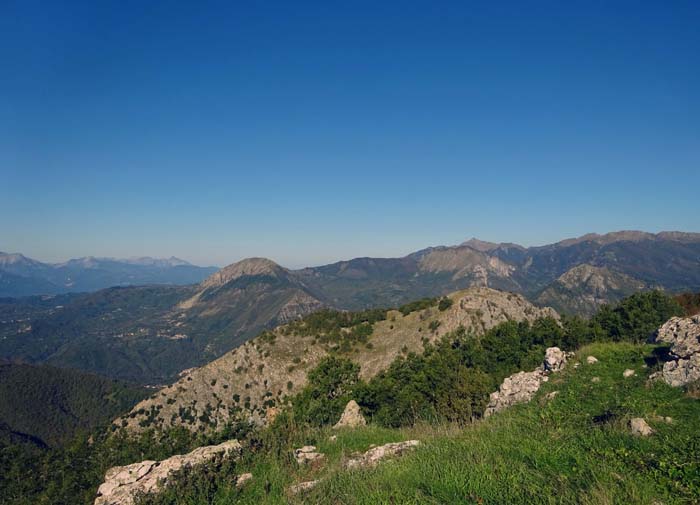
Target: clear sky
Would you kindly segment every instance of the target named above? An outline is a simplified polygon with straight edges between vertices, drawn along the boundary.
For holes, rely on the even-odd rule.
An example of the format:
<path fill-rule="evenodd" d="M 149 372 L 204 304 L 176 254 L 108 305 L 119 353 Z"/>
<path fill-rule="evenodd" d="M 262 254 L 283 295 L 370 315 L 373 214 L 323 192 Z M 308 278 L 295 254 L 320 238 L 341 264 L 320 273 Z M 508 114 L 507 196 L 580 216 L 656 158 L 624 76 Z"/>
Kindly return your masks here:
<path fill-rule="evenodd" d="M 241 2 L 51 1 L 3 0 L 0 13 L 0 249 L 54 262 L 77 256 L 178 256 L 200 264 L 223 265 L 247 256 L 267 256 L 287 266 L 315 265 L 358 256 L 397 256 L 431 245 L 457 243 L 474 235 L 485 240 L 540 244 L 586 233 L 624 229 L 700 231 L 700 4 L 697 0 L 440 2 L 323 1 Z"/>

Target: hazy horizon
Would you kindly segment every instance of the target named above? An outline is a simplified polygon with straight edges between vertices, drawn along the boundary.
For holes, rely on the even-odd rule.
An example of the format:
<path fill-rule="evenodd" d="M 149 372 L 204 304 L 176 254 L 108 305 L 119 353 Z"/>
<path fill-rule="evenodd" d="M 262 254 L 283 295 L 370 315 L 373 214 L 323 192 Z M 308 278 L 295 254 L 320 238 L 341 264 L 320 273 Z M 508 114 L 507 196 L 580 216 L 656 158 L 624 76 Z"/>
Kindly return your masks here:
<path fill-rule="evenodd" d="M 473 238 L 487 242 L 502 243 L 513 243 L 528 248 L 548 245 L 565 240 L 577 238 L 587 234 L 595 234 L 604 235 L 608 233 L 623 231 L 638 231 L 650 233 L 671 232 L 700 233 L 695 230 L 662 229 L 656 230 L 621 230 L 592 231 L 561 237 L 551 241 L 539 243 L 518 242 L 510 240 L 490 240 L 475 236 L 465 236 L 463 239 L 448 243 L 435 243 L 418 245 L 407 251 L 392 255 L 370 254 L 361 253 L 354 256 L 323 259 L 317 262 L 305 262 L 297 264 L 290 264 L 277 260 L 274 255 L 254 254 L 236 257 L 218 262 L 197 261 L 177 254 L 166 253 L 161 255 L 147 254 L 119 256 L 111 254 L 81 254 L 70 257 L 55 259 L 46 259 L 21 251 L 16 251 L 0 248 L 0 253 L 14 254 L 18 253 L 35 260 L 46 263 L 59 264 L 74 259 L 93 257 L 101 259 L 130 260 L 148 257 L 156 259 L 168 259 L 172 257 L 186 261 L 196 266 L 207 267 L 217 267 L 221 268 L 244 259 L 254 257 L 262 257 L 270 259 L 284 267 L 292 269 L 300 269 L 308 267 L 314 267 L 363 257 L 382 258 L 399 258 L 426 248 L 442 246 L 456 246 Z"/>

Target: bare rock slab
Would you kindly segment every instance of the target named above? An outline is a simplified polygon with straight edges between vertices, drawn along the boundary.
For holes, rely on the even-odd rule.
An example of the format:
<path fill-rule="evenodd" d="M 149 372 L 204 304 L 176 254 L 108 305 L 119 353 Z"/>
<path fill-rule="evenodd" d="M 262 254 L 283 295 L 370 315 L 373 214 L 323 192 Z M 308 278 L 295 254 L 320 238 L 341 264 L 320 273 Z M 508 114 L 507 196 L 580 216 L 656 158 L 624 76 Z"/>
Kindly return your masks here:
<path fill-rule="evenodd" d="M 94 505 L 132 505 L 136 494 L 157 492 L 167 481 L 172 473 L 186 466 L 193 466 L 207 462 L 220 455 L 227 455 L 232 453 L 238 456 L 241 450 L 241 444 L 236 440 L 231 440 L 218 445 L 200 447 L 185 455 L 176 455 L 161 461 L 153 461 L 149 460 L 124 466 L 110 468 L 106 473 L 104 483 L 100 485 Z"/>
<path fill-rule="evenodd" d="M 388 457 L 400 455 L 416 447 L 420 444 L 420 440 L 411 440 L 402 442 L 384 444 L 384 445 L 372 448 L 359 456 L 348 460 L 345 464 L 345 468 L 349 469 L 366 468 L 371 468 L 375 466 L 382 460 Z"/>

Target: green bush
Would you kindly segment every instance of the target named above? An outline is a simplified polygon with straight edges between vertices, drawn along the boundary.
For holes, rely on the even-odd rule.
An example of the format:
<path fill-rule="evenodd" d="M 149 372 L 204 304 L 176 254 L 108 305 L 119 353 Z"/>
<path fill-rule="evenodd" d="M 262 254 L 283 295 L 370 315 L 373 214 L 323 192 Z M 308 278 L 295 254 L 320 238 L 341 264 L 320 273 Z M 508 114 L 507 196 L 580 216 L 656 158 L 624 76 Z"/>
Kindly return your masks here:
<path fill-rule="evenodd" d="M 425 298 L 416 301 L 405 304 L 399 307 L 399 311 L 405 316 L 412 312 L 416 311 L 421 310 L 435 306 L 438 300 L 437 298 Z"/>
<path fill-rule="evenodd" d="M 592 319 L 592 324 L 599 327 L 598 332 L 614 341 L 623 341 L 640 343 L 645 342 L 656 329 L 671 317 L 684 315 L 684 311 L 677 301 L 660 291 L 656 290 L 632 295 L 614 306 L 604 305 Z"/>
<path fill-rule="evenodd" d="M 348 359 L 331 356 L 322 360 L 316 368 L 308 373 L 308 384 L 293 400 L 293 413 L 295 421 L 316 426 L 337 422 L 346 404 L 350 400 L 359 381 L 359 366 Z"/>
<path fill-rule="evenodd" d="M 442 298 L 441 298 L 438 304 L 438 308 L 441 312 L 445 311 L 450 308 L 453 304 L 454 303 L 452 299 L 448 297 L 444 297 Z"/>

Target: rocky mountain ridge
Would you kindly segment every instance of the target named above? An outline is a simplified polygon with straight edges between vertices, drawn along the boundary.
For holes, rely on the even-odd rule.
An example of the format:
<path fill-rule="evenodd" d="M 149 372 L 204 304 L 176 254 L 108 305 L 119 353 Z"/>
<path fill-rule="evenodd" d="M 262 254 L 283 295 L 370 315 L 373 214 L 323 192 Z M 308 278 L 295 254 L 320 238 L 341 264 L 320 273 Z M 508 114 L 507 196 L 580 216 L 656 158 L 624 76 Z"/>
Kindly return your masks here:
<path fill-rule="evenodd" d="M 455 246 L 430 247 L 400 258 L 358 258 L 323 266 L 294 271 L 309 287 L 316 297 L 338 307 L 353 310 L 374 306 L 395 306 L 424 296 L 438 296 L 448 292 L 475 286 L 483 286 L 522 293 L 533 301 L 551 286 L 562 310 L 586 314 L 602 303 L 614 302 L 634 290 L 658 287 L 672 291 L 691 291 L 700 289 L 700 233 L 664 232 L 655 234 L 636 231 L 620 231 L 602 235 L 590 234 L 544 246 L 526 247 L 511 243 L 492 243 L 473 238 Z M 583 275 L 582 284 L 573 292 L 567 292 L 566 282 L 583 273 L 573 269 L 585 265 L 590 269 L 598 269 L 595 276 Z M 577 301 L 570 297 L 583 297 Z"/>
<path fill-rule="evenodd" d="M 538 295 L 535 300 L 538 304 L 551 306 L 563 313 L 577 314 L 588 316 L 593 315 L 601 306 L 621 299 L 636 292 L 652 288 L 652 286 L 622 273 L 616 272 L 604 267 L 597 267 L 587 264 L 580 264 L 567 271 L 559 277 Z"/>
<path fill-rule="evenodd" d="M 553 309 L 536 307 L 519 295 L 486 288 L 472 288 L 448 295 L 449 303 L 444 303 L 441 311 L 435 304 L 409 312 L 391 310 L 368 327 L 366 322 L 358 325 L 370 329 L 367 339 L 342 350 L 338 340 L 353 334 L 355 327 L 347 327 L 337 336 L 325 335 L 320 331 L 307 331 L 314 320 L 302 320 L 267 331 L 205 366 L 191 371 L 175 383 L 166 387 L 135 406 L 131 413 L 115 421 L 116 425 L 136 432 L 153 427 L 161 429 L 173 426 L 184 426 L 193 431 L 221 428 L 228 422 L 238 419 L 263 424 L 268 410 L 280 405 L 305 385 L 307 372 L 332 351 L 344 353 L 361 365 L 360 376 L 366 380 L 387 368 L 398 356 L 411 352 L 421 353 L 427 343 L 434 342 L 447 333 L 461 326 L 477 335 L 507 320 L 534 320 L 540 317 L 559 317 Z"/>

